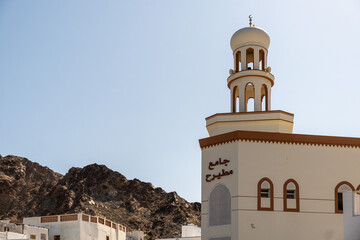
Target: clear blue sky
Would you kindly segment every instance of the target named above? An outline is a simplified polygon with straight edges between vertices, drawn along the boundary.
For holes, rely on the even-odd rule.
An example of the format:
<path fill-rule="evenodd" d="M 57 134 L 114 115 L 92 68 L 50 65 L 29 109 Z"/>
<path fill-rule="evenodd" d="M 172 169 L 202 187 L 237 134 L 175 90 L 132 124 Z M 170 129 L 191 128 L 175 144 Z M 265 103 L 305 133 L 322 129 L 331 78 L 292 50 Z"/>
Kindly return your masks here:
<path fill-rule="evenodd" d="M 63 174 L 72 166 L 81 167 L 93 163 L 104 164 L 131 179 L 138 178 L 170 191 L 175 191 L 189 201 L 200 201 L 200 169 L 201 153 L 197 139 L 207 137 L 204 118 L 215 113 L 229 111 L 229 91 L 226 84 L 229 69 L 233 67 L 232 53 L 229 44 L 232 34 L 238 29 L 248 25 L 248 15 L 252 13 L 255 24 L 269 32 L 271 39 L 268 62 L 275 77 L 275 84 L 272 90 L 272 109 L 295 113 L 294 133 L 348 136 L 360 137 L 360 76 L 360 0 L 332 1 L 213 1 L 209 0 L 97 1 L 4 1 L 0 2 L 0 154 L 4 156 L 10 154 L 26 157 Z"/>

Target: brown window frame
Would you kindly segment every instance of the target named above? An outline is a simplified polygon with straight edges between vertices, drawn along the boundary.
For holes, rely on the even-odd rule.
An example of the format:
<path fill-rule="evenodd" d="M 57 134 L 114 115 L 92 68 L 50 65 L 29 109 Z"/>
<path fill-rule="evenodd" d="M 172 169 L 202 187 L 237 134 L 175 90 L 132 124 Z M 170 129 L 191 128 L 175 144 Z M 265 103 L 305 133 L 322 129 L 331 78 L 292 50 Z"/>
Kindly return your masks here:
<path fill-rule="evenodd" d="M 258 182 L 258 186 L 257 203 L 257 210 L 262 211 L 273 211 L 274 209 L 274 186 L 272 182 L 269 178 L 265 177 Z M 264 182 L 266 181 L 269 183 L 270 187 L 270 207 L 261 207 L 261 186 L 263 182 Z"/>
<path fill-rule="evenodd" d="M 334 193 L 335 193 L 335 213 L 340 214 L 344 213 L 343 212 L 343 210 L 339 210 L 338 205 L 338 192 L 339 188 L 343 185 L 347 185 L 353 190 L 351 191 L 355 191 L 355 189 L 352 184 L 347 181 L 343 181 L 341 182 L 336 185 Z"/>
<path fill-rule="evenodd" d="M 300 196 L 299 185 L 296 180 L 292 179 L 289 179 L 284 183 L 283 188 L 283 199 L 284 211 L 287 212 L 300 212 Z M 288 208 L 287 203 L 287 187 L 289 183 L 293 183 L 295 186 L 295 198 L 291 198 L 294 199 L 296 199 L 296 207 L 294 208 Z"/>

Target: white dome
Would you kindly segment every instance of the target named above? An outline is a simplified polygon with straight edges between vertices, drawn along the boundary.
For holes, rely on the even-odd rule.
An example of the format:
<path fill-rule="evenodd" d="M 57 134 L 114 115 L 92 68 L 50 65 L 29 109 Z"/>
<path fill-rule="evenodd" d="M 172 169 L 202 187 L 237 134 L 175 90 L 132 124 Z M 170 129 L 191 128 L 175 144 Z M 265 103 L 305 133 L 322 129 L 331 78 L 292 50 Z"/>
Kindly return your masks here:
<path fill-rule="evenodd" d="M 261 45 L 267 49 L 269 47 L 270 43 L 270 38 L 266 31 L 260 28 L 256 27 L 247 27 L 240 29 L 233 34 L 230 44 L 233 51 L 239 47 L 243 45 L 249 44 L 255 44 L 257 43 Z"/>

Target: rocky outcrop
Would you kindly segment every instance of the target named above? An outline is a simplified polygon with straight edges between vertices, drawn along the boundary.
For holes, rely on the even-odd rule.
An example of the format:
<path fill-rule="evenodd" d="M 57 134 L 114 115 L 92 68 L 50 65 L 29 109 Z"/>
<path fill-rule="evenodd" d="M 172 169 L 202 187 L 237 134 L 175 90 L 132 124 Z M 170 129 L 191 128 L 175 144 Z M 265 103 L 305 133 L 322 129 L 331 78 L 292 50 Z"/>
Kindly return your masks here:
<path fill-rule="evenodd" d="M 174 192 L 168 193 L 160 188 L 156 188 L 150 183 L 146 183 L 137 179 L 128 180 L 121 174 L 110 169 L 103 165 L 94 164 L 81 168 L 71 168 L 65 176 L 55 172 L 48 168 L 20 157 L 12 156 L 0 157 L 0 218 L 18 218 L 29 216 L 60 214 L 81 212 L 94 215 L 102 216 L 125 225 L 131 230 L 139 229 L 143 231 L 151 238 L 179 237 L 181 232 L 181 224 L 192 223 L 200 226 L 200 203 L 189 203 Z"/>

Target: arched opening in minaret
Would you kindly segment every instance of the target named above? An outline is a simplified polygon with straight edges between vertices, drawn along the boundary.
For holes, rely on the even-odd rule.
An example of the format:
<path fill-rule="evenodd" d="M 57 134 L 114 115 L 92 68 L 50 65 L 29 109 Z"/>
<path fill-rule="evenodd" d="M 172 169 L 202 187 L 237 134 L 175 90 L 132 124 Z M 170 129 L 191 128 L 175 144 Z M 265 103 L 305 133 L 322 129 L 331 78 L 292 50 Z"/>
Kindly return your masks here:
<path fill-rule="evenodd" d="M 253 84 L 252 83 L 248 83 L 245 88 L 245 111 L 248 112 L 254 111 L 255 107 L 254 96 L 255 98 L 255 89 Z"/>
<path fill-rule="evenodd" d="M 232 112 L 234 113 L 238 111 L 238 104 L 239 106 L 238 102 L 239 94 L 239 89 L 236 85 L 233 89 L 232 96 Z"/>
<path fill-rule="evenodd" d="M 265 54 L 264 50 L 261 49 L 259 52 L 259 70 L 265 70 L 265 64 L 264 66 L 265 60 Z"/>
<path fill-rule="evenodd" d="M 246 65 L 248 70 L 253 69 L 254 69 L 254 49 L 252 48 L 248 48 L 246 51 Z"/>
<path fill-rule="evenodd" d="M 261 106 L 262 106 L 261 110 L 264 111 L 269 111 L 268 106 L 268 90 L 266 85 L 264 83 L 261 88 Z"/>
<path fill-rule="evenodd" d="M 241 71 L 241 53 L 239 50 L 237 53 L 236 51 L 235 58 L 235 72 Z"/>

